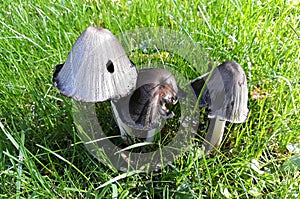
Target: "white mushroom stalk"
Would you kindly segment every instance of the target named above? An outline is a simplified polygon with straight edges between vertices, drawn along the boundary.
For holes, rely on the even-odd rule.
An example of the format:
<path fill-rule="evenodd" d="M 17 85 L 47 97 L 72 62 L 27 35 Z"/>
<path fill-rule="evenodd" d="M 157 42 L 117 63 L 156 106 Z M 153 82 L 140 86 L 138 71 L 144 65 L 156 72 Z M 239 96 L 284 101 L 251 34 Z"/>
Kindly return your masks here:
<path fill-rule="evenodd" d="M 200 97 L 200 106 L 208 106 L 210 122 L 208 130 L 203 144 L 205 148 L 205 153 L 210 151 L 221 143 L 224 131 L 226 121 L 233 123 L 241 123 L 245 122 L 249 111 L 247 107 L 248 96 L 247 81 L 245 73 L 240 65 L 233 61 L 228 61 L 223 63 L 214 69 L 211 75 L 208 73 L 192 81 L 190 86 L 193 88 L 194 92 L 197 97 L 202 93 Z"/>

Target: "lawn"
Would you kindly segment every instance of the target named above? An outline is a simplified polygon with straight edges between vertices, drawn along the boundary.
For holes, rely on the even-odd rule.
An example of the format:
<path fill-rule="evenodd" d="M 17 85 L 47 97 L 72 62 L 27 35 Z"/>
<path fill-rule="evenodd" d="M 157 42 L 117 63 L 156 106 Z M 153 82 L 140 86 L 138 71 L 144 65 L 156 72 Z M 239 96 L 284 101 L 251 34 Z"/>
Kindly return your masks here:
<path fill-rule="evenodd" d="M 117 0 L 100 2 L 91 0 L 81 1 L 42 1 L 3 1 L 0 6 L 0 145 L 0 198 L 300 198 L 300 66 L 300 4 L 298 0 L 274 1 L 226 0 L 184 1 L 168 0 L 163 2 L 139 0 L 129 1 Z M 224 138 L 219 149 L 214 153 L 200 158 L 196 147 L 179 156 L 177 160 L 158 171 L 145 173 L 132 172 L 128 173 L 119 172 L 104 165 L 90 154 L 77 135 L 72 115 L 72 100 L 61 95 L 52 84 L 52 76 L 56 65 L 65 61 L 76 39 L 90 25 L 107 28 L 115 34 L 138 28 L 155 27 L 163 27 L 180 32 L 202 46 L 216 64 L 229 60 L 234 60 L 242 66 L 247 75 L 249 94 L 249 114 L 247 122 L 243 124 L 227 124 Z M 191 80 L 200 75 L 193 73 L 188 67 L 177 70 Z"/>

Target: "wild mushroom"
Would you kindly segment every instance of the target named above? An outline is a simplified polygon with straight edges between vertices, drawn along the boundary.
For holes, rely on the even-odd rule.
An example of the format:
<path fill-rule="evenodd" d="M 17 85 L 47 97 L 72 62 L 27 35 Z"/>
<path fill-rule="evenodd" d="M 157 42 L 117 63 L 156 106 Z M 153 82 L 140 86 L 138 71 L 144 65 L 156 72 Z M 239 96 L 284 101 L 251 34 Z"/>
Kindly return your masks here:
<path fill-rule="evenodd" d="M 137 72 L 135 67 L 131 62 L 126 55 L 125 51 L 115 36 L 109 31 L 105 29 L 93 27 L 88 27 L 80 36 L 75 43 L 65 63 L 58 65 L 53 76 L 53 85 L 58 88 L 63 95 L 70 97 L 78 101 L 87 102 L 100 102 L 112 99 L 118 99 L 127 95 L 136 87 Z"/>
<path fill-rule="evenodd" d="M 248 96 L 247 81 L 245 73 L 240 65 L 233 61 L 226 61 L 214 69 L 211 75 L 208 73 L 192 81 L 191 86 L 197 98 L 202 93 L 200 97 L 200 106 L 208 106 L 209 110 L 209 115 L 210 121 L 208 130 L 204 142 L 205 152 L 210 151 L 213 147 L 217 147 L 221 142 L 223 135 L 226 121 L 233 123 L 243 123 L 247 119 L 248 111 L 247 104 Z"/>
<path fill-rule="evenodd" d="M 176 104 L 178 100 L 178 96 L 183 96 L 181 91 L 177 85 L 174 77 L 168 70 L 162 69 L 149 68 L 147 69 L 142 69 L 138 71 L 137 85 L 137 89 L 131 94 L 118 100 L 111 101 L 116 120 L 120 129 L 122 138 L 125 142 L 130 143 L 127 136 L 132 136 L 140 138 L 146 138 L 146 142 L 152 142 L 156 129 L 161 122 L 161 117 L 167 119 L 172 117 L 175 114 L 167 108 L 165 104 Z"/>

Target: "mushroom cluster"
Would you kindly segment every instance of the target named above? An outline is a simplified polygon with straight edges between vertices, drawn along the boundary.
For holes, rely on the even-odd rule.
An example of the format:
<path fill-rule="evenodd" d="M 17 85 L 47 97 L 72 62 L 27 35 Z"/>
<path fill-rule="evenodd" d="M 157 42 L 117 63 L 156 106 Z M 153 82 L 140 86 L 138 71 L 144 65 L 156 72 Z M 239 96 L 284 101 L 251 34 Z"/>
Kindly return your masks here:
<path fill-rule="evenodd" d="M 125 51 L 115 36 L 109 30 L 93 27 L 88 27 L 80 36 L 75 43 L 65 63 L 58 65 L 53 76 L 53 85 L 60 90 L 61 94 L 72 98 L 77 101 L 86 102 L 97 102 L 110 101 L 116 122 L 120 130 L 121 136 L 125 142 L 129 143 L 128 136 L 133 136 L 146 138 L 146 141 L 151 142 L 155 133 L 155 129 L 160 123 L 162 118 L 167 119 L 172 117 L 175 114 L 167 108 L 166 104 L 176 104 L 179 97 L 184 98 L 184 92 L 179 88 L 173 75 L 167 69 L 155 69 L 153 68 L 137 70 L 134 65 L 126 55 Z M 246 76 L 240 65 L 232 61 L 227 61 L 218 66 L 211 72 L 192 81 L 190 85 L 195 94 L 195 98 L 199 98 L 200 106 L 208 106 L 210 122 L 208 131 L 204 142 L 205 150 L 209 151 L 220 144 L 223 134 L 226 121 L 237 123 L 245 122 L 248 113 L 247 102 L 248 93 Z"/>

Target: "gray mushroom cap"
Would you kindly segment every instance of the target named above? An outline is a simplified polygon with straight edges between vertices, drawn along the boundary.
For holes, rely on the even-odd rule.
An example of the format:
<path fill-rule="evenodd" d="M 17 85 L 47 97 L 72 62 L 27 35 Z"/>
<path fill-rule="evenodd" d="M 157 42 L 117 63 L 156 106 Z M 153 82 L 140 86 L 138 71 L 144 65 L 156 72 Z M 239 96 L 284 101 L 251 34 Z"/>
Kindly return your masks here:
<path fill-rule="evenodd" d="M 200 97 L 200 106 L 208 106 L 210 112 L 209 113 L 210 122 L 203 144 L 206 153 L 210 151 L 221 143 L 224 131 L 226 121 L 234 123 L 241 123 L 245 122 L 249 111 L 247 107 L 248 93 L 246 76 L 241 66 L 233 61 L 228 61 L 223 63 L 214 69 L 211 74 L 208 73 L 192 81 L 191 86 L 197 98 Z"/>
<path fill-rule="evenodd" d="M 196 79 L 191 82 L 191 86 L 193 89 L 196 96 L 199 97 L 199 96 L 203 87 L 203 92 L 200 99 L 200 106 L 208 106 L 209 110 L 209 118 L 214 118 L 218 116 L 221 120 L 228 121 L 234 123 L 242 123 L 246 121 L 247 117 L 249 111 L 247 107 L 248 96 L 247 81 L 245 73 L 242 68 L 239 64 L 233 61 L 226 61 L 214 69 L 211 75 L 208 73 Z M 204 87 L 205 81 L 206 83 L 206 87 Z"/>
<path fill-rule="evenodd" d="M 135 67 L 127 57 L 125 51 L 115 36 L 109 31 L 105 29 L 93 27 L 88 27 L 80 36 L 75 43 L 65 63 L 57 66 L 56 70 L 53 77 L 53 85 L 58 88 L 63 95 L 67 96 L 79 101 L 88 102 L 99 102 L 114 99 L 118 99 L 127 95 L 134 89 L 135 89 L 137 77 L 137 72 Z"/>

